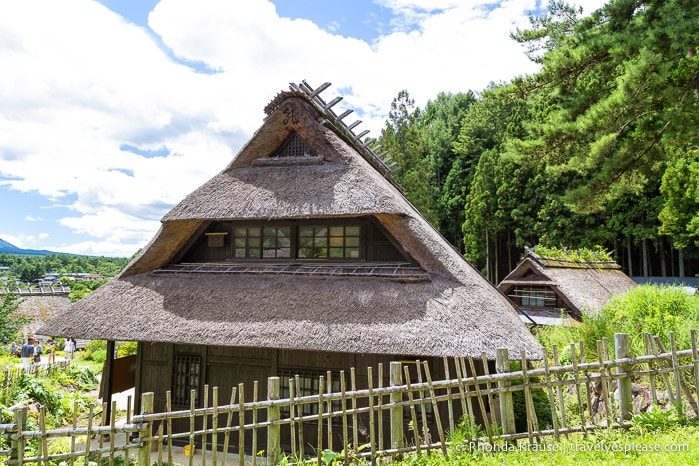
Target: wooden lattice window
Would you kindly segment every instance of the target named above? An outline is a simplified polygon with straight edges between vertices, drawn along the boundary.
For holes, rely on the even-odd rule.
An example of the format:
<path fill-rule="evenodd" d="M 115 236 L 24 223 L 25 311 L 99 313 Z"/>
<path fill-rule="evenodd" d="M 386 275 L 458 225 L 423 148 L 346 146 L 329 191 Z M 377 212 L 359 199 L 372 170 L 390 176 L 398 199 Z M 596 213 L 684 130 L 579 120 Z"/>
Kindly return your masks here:
<path fill-rule="evenodd" d="M 233 230 L 233 257 L 240 258 L 291 258 L 291 227 L 240 227 Z"/>
<path fill-rule="evenodd" d="M 189 408 L 192 398 L 192 390 L 194 390 L 194 401 L 196 405 L 198 400 L 200 376 L 201 372 L 201 357 L 188 355 L 175 355 L 173 362 L 173 371 L 171 392 L 173 406 Z"/>
<path fill-rule="evenodd" d="M 303 226 L 299 228 L 299 237 L 298 242 L 299 246 L 298 255 L 299 259 L 360 259 L 360 227 L 355 225 L 353 226 Z"/>
<path fill-rule="evenodd" d="M 295 158 L 302 157 L 315 157 L 317 155 L 304 139 L 300 137 L 297 133 L 293 133 L 285 142 L 271 157 L 276 158 L 282 158 L 291 157 Z"/>
<path fill-rule="evenodd" d="M 522 307 L 555 307 L 556 303 L 556 297 L 554 292 L 544 287 L 523 287 L 515 290 L 513 297 L 514 296 L 520 298 Z"/>

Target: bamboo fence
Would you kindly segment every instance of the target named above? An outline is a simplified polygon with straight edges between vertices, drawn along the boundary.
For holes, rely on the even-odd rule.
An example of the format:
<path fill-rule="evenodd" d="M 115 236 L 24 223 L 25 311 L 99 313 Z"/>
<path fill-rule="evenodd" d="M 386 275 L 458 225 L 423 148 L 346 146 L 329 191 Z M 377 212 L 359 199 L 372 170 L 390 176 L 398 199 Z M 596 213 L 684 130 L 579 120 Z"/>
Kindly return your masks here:
<path fill-rule="evenodd" d="M 383 386 L 383 367 L 368 368 L 368 389 L 357 389 L 354 370 L 340 372 L 340 391 L 332 391 L 331 373 L 320 377 L 318 394 L 301 396 L 298 376 L 289 379 L 289 398 L 280 398 L 280 377 L 268 378 L 266 399 L 260 401 L 256 382 L 251 391 L 242 384 L 232 389 L 228 403 L 220 405 L 218 389 L 206 387 L 199 408 L 192 402 L 188 410 L 172 410 L 168 391 L 166 412 L 153 413 L 154 393 L 142 394 L 140 414 L 133 414 L 129 406 L 118 423 L 116 403 L 112 403 L 110 420 L 105 418 L 106 409 L 90 406 L 84 422 L 78 425 L 78 407 L 76 403 L 72 425 L 58 429 L 46 429 L 44 406 L 30 414 L 25 407 L 14 407 L 14 423 L 0 425 L 0 461 L 7 465 L 46 464 L 114 464 L 119 457 L 141 465 L 186 462 L 190 465 L 251 464 L 277 464 L 281 461 L 325 463 L 330 459 L 347 464 L 361 459 L 374 464 L 382 459 L 413 452 L 420 454 L 436 450 L 447 456 L 457 440 L 450 434 L 462 429 L 461 441 L 471 445 L 499 442 L 528 442 L 532 444 L 576 433 L 586 436 L 593 430 L 630 427 L 632 416 L 645 407 L 638 402 L 646 394 L 652 403 L 699 414 L 696 397 L 699 392 L 699 359 L 695 332 L 691 331 L 691 349 L 677 350 L 672 332 L 668 350 L 658 338 L 645 334 L 645 355 L 630 357 L 627 334 L 615 334 L 613 355 L 606 340 L 596 342 L 597 361 L 586 361 L 582 342 L 570 345 L 570 364 L 560 364 L 561 351 L 553 346 L 553 366 L 547 361 L 529 361 L 525 352 L 518 356 L 522 370 L 511 371 L 510 356 L 505 349 L 497 349 L 496 372 L 476 374 L 474 358 L 444 358 L 444 379 L 433 380 L 428 363 L 416 360 L 416 378 L 401 361 L 389 364 L 390 385 Z M 513 396 L 523 397 L 526 427 L 517 432 Z M 535 395 L 544 393 L 548 423 L 544 426 L 536 412 Z M 172 431 L 173 422 L 188 423 L 188 430 Z M 341 436 L 341 451 L 332 451 L 336 436 Z M 282 449 L 282 430 L 292 441 Z M 650 387 L 641 395 L 635 381 Z M 476 410 L 482 414 L 478 427 L 473 424 Z M 573 410 L 566 409 L 566 399 L 572 399 Z M 308 427 L 312 425 L 316 433 L 308 439 Z M 457 420 L 455 412 L 466 414 Z M 54 447 L 61 440 L 62 450 Z"/>

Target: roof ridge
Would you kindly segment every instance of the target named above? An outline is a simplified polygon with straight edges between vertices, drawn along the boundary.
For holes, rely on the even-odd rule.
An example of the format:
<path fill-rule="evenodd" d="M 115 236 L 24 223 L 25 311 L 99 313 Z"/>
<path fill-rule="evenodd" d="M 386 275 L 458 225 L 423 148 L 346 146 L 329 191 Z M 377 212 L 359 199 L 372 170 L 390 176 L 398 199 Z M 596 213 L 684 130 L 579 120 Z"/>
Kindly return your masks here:
<path fill-rule="evenodd" d="M 331 108 L 344 99 L 340 95 L 327 102 L 319 95 L 332 84 L 327 81 L 315 89 L 304 80 L 300 84 L 290 83 L 290 91 L 282 91 L 265 107 L 265 111 L 268 115 L 279 107 L 283 100 L 292 96 L 302 97 L 310 103 L 321 113 L 337 132 L 375 168 L 396 187 L 400 188 L 396 182 L 390 176 L 401 168 L 393 160 L 386 150 L 378 152 L 382 145 L 376 144 L 377 138 L 371 138 L 363 142 L 361 141 L 371 130 L 363 130 L 357 134 L 353 131 L 363 120 L 356 120 L 349 125 L 342 121 L 347 116 L 352 113 L 352 109 L 347 110 L 338 115 Z"/>

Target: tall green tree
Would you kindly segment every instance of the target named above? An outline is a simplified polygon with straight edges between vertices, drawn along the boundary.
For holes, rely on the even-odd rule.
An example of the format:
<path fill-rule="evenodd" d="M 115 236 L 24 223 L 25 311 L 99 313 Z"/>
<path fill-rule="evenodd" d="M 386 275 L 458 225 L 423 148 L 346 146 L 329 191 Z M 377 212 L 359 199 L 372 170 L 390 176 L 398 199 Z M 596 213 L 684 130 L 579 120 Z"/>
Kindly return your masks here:
<path fill-rule="evenodd" d="M 420 115 L 420 109 L 415 107 L 414 101 L 406 90 L 402 90 L 392 102 L 389 116 L 379 141 L 383 149 L 389 152 L 400 168 L 392 176 L 402 188 L 407 198 L 433 226 L 438 227 L 439 221 L 437 214 L 435 202 L 437 187 L 426 156 L 425 142 L 419 129 L 417 122 Z"/>
<path fill-rule="evenodd" d="M 699 61 L 695 31 L 699 22 L 699 3 L 687 0 L 614 0 L 587 18 L 556 16 L 555 12 L 533 23 L 532 30 L 514 35 L 525 45 L 544 45 L 539 61 L 544 65 L 537 75 L 517 80 L 518 88 L 523 95 L 534 96 L 544 104 L 530 128 L 530 137 L 521 140 L 517 149 L 530 163 L 545 164 L 554 170 L 575 172 L 584 182 L 566 190 L 565 202 L 580 213 L 599 213 L 611 201 L 627 195 L 641 193 L 648 181 L 661 177 L 677 153 L 684 153 L 699 144 Z M 669 232 L 686 231 L 686 226 L 673 225 L 664 229 Z M 678 238 L 677 247 L 687 242 Z"/>
<path fill-rule="evenodd" d="M 32 322 L 30 318 L 20 315 L 18 311 L 21 301 L 19 295 L 12 293 L 7 293 L 2 295 L 0 302 L 0 341 L 16 340 L 23 325 Z"/>

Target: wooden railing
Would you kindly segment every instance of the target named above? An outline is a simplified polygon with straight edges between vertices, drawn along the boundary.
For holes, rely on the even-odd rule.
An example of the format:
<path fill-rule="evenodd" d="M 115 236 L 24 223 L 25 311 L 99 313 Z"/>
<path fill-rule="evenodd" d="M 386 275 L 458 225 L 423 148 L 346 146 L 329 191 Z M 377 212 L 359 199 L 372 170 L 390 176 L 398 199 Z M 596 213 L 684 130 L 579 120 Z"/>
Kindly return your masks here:
<path fill-rule="evenodd" d="M 505 348 L 497 350 L 496 373 L 476 374 L 473 358 L 444 358 L 446 378 L 433 381 L 427 362 L 417 362 L 417 380 L 402 362 L 390 363 L 390 385 L 382 386 L 382 367 L 375 373 L 368 367 L 368 389 L 354 388 L 354 371 L 340 373 L 340 391 L 331 391 L 332 384 L 322 375 L 319 381 L 320 393 L 300 397 L 298 377 L 288 379 L 290 397 L 280 399 L 280 377 L 268 378 L 266 400 L 258 400 L 257 383 L 251 389 L 241 384 L 233 389 L 228 403 L 220 404 L 218 389 L 206 387 L 201 408 L 192 403 L 188 410 L 172 410 L 170 392 L 166 393 L 166 412 L 154 413 L 154 393 L 142 394 L 140 414 L 133 415 L 129 409 L 118 425 L 115 416 L 94 423 L 94 407 L 88 408 L 87 425 L 56 429 L 46 429 L 44 408 L 39 408 L 37 428 L 27 428 L 27 408 L 14 409 L 14 423 L 0 425 L 4 441 L 0 454 L 8 465 L 62 461 L 97 461 L 98 465 L 122 456 L 143 465 L 166 462 L 172 464 L 184 448 L 189 450 L 188 464 L 194 464 L 193 449 L 200 451 L 197 464 L 276 464 L 285 457 L 291 461 L 325 462 L 328 452 L 345 464 L 364 457 L 373 463 L 379 458 L 414 452 L 420 454 L 436 450 L 447 456 L 450 448 L 476 448 L 496 442 L 537 442 L 546 436 L 556 441 L 560 436 L 578 432 L 586 435 L 593 430 L 626 427 L 641 408 L 635 405 L 633 380 L 645 380 L 652 403 L 679 410 L 691 409 L 698 416 L 699 363 L 695 331 L 691 331 L 691 348 L 678 351 L 671 333 L 669 352 L 658 338 L 646 334 L 646 355 L 629 357 L 627 335 L 615 335 L 614 354 L 610 356 L 606 339 L 597 343 L 597 361 L 585 361 L 582 342 L 570 345 L 570 364 L 558 364 L 558 349 L 553 347 L 553 363 L 528 361 L 524 351 L 520 356 L 522 370 L 510 371 L 510 357 Z M 513 397 L 523 397 L 527 428 L 516 430 Z M 548 401 L 546 412 L 552 420 L 544 426 L 537 416 L 534 397 L 543 394 Z M 49 445 L 62 437 L 70 448 L 58 453 Z M 184 421 L 190 427 L 176 432 L 172 424 Z M 462 439 L 458 445 L 451 434 L 462 428 Z M 567 411 L 565 397 L 572 397 L 574 409 Z M 282 452 L 281 436 L 292 439 Z M 484 413 L 477 427 L 473 422 L 477 412 Z M 341 449 L 333 450 L 338 434 L 341 438 Z M 461 419 L 454 415 L 457 411 L 465 414 Z M 114 401 L 111 412 L 118 412 Z M 487 411 L 486 405 L 498 407 Z M 308 426 L 314 430 L 310 439 Z M 197 399 L 193 390 L 191 400 Z"/>
<path fill-rule="evenodd" d="M 68 295 L 71 291 L 70 287 L 60 284 L 56 285 L 47 285 L 23 286 L 7 287 L 9 286 L 0 287 L 0 295 L 7 294 L 17 294 L 21 296 L 49 296 Z"/>

